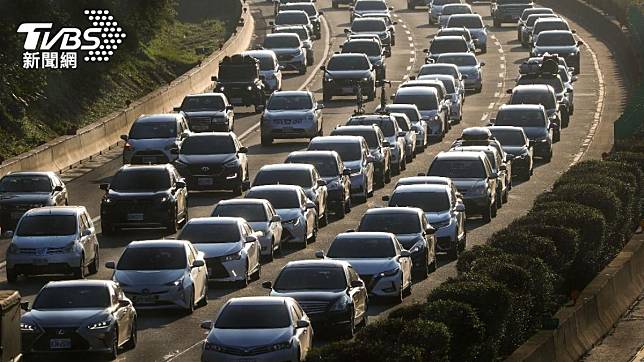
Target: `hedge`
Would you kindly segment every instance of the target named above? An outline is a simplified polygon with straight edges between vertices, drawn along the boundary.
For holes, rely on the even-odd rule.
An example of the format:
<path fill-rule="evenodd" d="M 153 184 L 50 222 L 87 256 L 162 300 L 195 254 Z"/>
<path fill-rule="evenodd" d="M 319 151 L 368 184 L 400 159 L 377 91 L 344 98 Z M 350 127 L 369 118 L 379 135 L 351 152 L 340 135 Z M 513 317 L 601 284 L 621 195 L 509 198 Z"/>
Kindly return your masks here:
<path fill-rule="evenodd" d="M 565 264 L 561 259 L 554 241 L 546 237 L 535 235 L 526 229 L 520 230 L 509 228 L 505 228 L 492 235 L 488 242 L 490 246 L 504 251 L 511 254 L 523 254 L 541 258 L 554 270 L 561 271 Z"/>
<path fill-rule="evenodd" d="M 541 223 L 536 223 L 530 224 L 524 219 L 518 219 L 522 221 L 511 223 L 506 229 L 518 232 L 524 231 L 536 236 L 544 237 L 552 240 L 556 247 L 558 263 L 561 267 L 560 274 L 565 275 L 576 258 L 579 248 L 579 242 L 580 236 L 577 230 L 569 227 L 548 225 Z"/>

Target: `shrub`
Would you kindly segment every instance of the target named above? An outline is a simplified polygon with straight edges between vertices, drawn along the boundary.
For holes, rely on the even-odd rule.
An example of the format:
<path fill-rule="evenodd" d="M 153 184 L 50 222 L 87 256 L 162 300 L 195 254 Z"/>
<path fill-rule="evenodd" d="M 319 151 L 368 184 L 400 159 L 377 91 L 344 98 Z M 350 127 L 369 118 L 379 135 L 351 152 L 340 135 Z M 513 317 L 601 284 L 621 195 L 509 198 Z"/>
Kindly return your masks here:
<path fill-rule="evenodd" d="M 463 252 L 459 255 L 456 266 L 458 273 L 461 274 L 469 272 L 474 264 L 480 259 L 485 260 L 488 258 L 496 256 L 504 255 L 506 253 L 501 250 L 488 245 L 476 245 L 470 249 Z"/>
<path fill-rule="evenodd" d="M 511 254 L 522 254 L 540 258 L 550 266 L 554 270 L 560 271 L 563 267 L 563 264 L 558 253 L 555 243 L 551 239 L 544 237 L 535 235 L 525 230 L 518 230 L 515 228 L 507 227 L 492 235 L 488 242 L 490 246 L 504 251 Z"/>
<path fill-rule="evenodd" d="M 644 149 L 637 152 L 629 151 L 625 151 L 615 152 L 611 153 L 608 159 L 614 161 L 632 164 L 638 167 L 640 171 L 644 172 Z"/>
<path fill-rule="evenodd" d="M 579 248 L 579 233 L 575 229 L 563 226 L 554 226 L 541 223 L 528 224 L 526 220 L 519 217 L 506 228 L 518 231 L 525 231 L 537 236 L 545 237 L 553 241 L 555 245 L 559 262 L 561 269 L 557 271 L 565 274 L 568 269 L 575 259 Z"/>

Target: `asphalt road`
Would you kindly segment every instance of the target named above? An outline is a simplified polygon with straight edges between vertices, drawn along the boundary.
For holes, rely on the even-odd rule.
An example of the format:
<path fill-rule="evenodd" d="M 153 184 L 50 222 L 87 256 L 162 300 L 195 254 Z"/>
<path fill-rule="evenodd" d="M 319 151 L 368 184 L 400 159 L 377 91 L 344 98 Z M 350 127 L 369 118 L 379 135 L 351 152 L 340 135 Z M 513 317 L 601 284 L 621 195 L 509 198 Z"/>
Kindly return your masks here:
<path fill-rule="evenodd" d="M 606 46 L 595 39 L 587 30 L 577 27 L 577 32 L 587 44 L 582 53 L 582 72 L 575 86 L 575 113 L 568 128 L 562 131 L 561 141 L 554 146 L 554 157 L 550 164 L 538 163 L 533 178 L 528 182 L 515 184 L 509 199 L 490 224 L 485 224 L 478 219 L 468 219 L 468 247 L 483 243 L 494 232 L 525 212 L 538 194 L 549 187 L 559 175 L 590 148 L 595 155 L 609 149 L 611 145 L 607 132 L 612 130 L 604 124 L 620 111 L 624 97 L 618 66 Z M 326 250 L 335 235 L 357 225 L 358 220 L 367 208 L 382 206 L 381 196 L 390 193 L 396 179 L 426 171 L 434 155 L 446 149 L 465 127 L 485 125 L 497 108 L 507 100 L 506 89 L 513 86 L 518 66 L 529 53 L 516 40 L 516 28 L 510 24 L 498 29 L 492 27 L 488 4 L 476 4 L 473 8 L 482 15 L 490 30 L 488 52 L 479 56 L 485 63 L 483 91 L 478 94 L 467 94 L 463 121 L 452 129 L 443 142 L 434 144 L 388 185 L 378 191 L 364 204 L 356 205 L 343 220 L 334 220 L 319 232 L 318 241 L 304 250 L 287 250 L 274 261 L 263 266 L 261 280 L 273 280 L 279 271 L 288 261 L 313 258 L 315 250 Z M 200 321 L 213 318 L 217 310 L 228 298 L 267 294 L 258 281 L 243 289 L 217 284 L 210 285 L 208 305 L 198 309 L 190 317 L 171 311 L 139 312 L 139 339 L 137 347 L 120 355 L 119 361 L 198 361 L 205 332 L 199 328 Z M 394 84 L 388 94 L 424 63 L 422 49 L 427 47 L 436 27 L 427 24 L 427 9 L 421 8 L 414 11 L 406 10 L 405 0 L 390 0 L 398 22 L 396 29 L 397 42 L 391 57 L 387 59 L 387 76 Z M 304 76 L 287 75 L 283 86 L 285 90 L 309 88 L 321 99 L 321 74 L 317 64 L 338 49 L 344 38 L 343 29 L 349 26 L 349 13 L 346 8 L 332 9 L 329 0 L 318 0 L 317 5 L 324 13 L 323 37 L 314 44 L 316 63 Z M 284 141 L 279 139 L 271 147 L 261 147 L 258 130 L 259 116 L 237 109 L 236 132 L 244 137 L 242 141 L 249 149 L 249 167 L 252 175 L 264 164 L 281 162 L 289 152 L 307 147 L 307 140 Z M 99 207 L 102 194 L 97 185 L 108 180 L 122 164 L 118 156 L 69 182 L 70 204 L 85 205 L 93 216 L 99 215 Z M 124 247 L 132 240 L 151 239 L 166 237 L 160 230 L 127 231 L 116 238 L 101 237 L 100 261 L 117 260 Z M 454 262 L 441 261 L 439 268 L 426 279 L 415 283 L 412 295 L 406 298 L 403 305 L 424 300 L 429 291 L 456 273 Z M 337 124 L 343 124 L 354 108 L 354 98 L 338 98 L 327 104 L 323 112 L 325 135 Z M 191 217 L 207 216 L 217 202 L 231 196 L 224 192 L 191 194 L 189 200 Z M 51 278 L 35 277 L 8 286 L 4 273 L 0 273 L 0 289 L 18 289 L 23 297 L 30 301 L 41 287 Z M 256 43 L 260 43 L 273 12 L 272 5 L 258 2 L 250 5 L 256 21 Z M 372 321 L 389 313 L 395 306 L 375 303 L 368 310 Z M 111 277 L 111 272 L 103 267 L 92 278 L 106 279 Z M 367 110 L 375 109 L 378 100 L 366 105 Z M 80 360 L 89 361 L 94 356 L 82 356 Z M 327 339 L 321 338 L 317 343 L 324 343 Z"/>

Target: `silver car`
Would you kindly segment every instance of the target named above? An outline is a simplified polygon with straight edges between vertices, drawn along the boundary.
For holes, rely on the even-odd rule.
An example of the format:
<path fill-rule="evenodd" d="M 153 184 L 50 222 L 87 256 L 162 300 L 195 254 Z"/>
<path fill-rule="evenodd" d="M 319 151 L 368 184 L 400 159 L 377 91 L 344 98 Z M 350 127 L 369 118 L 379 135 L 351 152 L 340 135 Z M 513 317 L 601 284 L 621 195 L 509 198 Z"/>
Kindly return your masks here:
<path fill-rule="evenodd" d="M 442 14 L 443 7 L 448 4 L 459 4 L 463 2 L 460 0 L 432 0 L 428 7 L 429 7 L 428 12 L 429 17 L 428 19 L 430 24 L 438 24 L 440 17 Z"/>
<path fill-rule="evenodd" d="M 175 150 L 179 149 L 183 139 L 189 136 L 190 132 L 188 124 L 184 115 L 180 113 L 175 114 L 167 114 L 145 115 L 138 117 L 131 127 L 128 135 L 121 135 L 121 139 L 125 141 L 123 152 L 123 164 L 152 164 L 173 162 L 178 156 Z"/>
<path fill-rule="evenodd" d="M 411 123 L 413 131 L 416 133 L 416 153 L 422 153 L 429 145 L 429 123 L 422 116 L 418 108 L 415 104 L 387 104 L 385 107 L 385 111 L 392 113 L 403 113 L 408 117 Z M 377 107 L 376 112 L 380 111 L 380 107 Z"/>
<path fill-rule="evenodd" d="M 457 14 L 449 17 L 446 27 L 464 27 L 469 30 L 474 41 L 475 46 L 483 53 L 487 53 L 487 41 L 488 39 L 487 28 L 484 23 L 481 16 L 478 14 Z"/>
<path fill-rule="evenodd" d="M 314 31 L 314 28 L 306 11 L 300 10 L 280 10 L 276 15 L 274 21 L 268 23 L 274 28 L 278 26 L 298 25 L 305 26 L 311 35 Z"/>
<path fill-rule="evenodd" d="M 85 207 L 81 206 L 55 206 L 32 209 L 26 212 L 19 221 L 8 248 L 6 258 L 6 269 L 7 281 L 11 283 L 17 280 L 18 275 L 58 274 L 72 274 L 76 278 L 84 278 L 88 272 L 94 275 L 99 269 L 99 245 L 94 225 Z"/>
<path fill-rule="evenodd" d="M 399 88 L 393 100 L 393 104 L 415 104 L 418 108 L 423 120 L 428 123 L 428 138 L 432 137 L 437 140 L 442 140 L 448 130 L 447 127 L 449 120 L 449 110 L 446 108 L 441 108 L 441 104 L 438 98 L 438 93 L 435 88 L 420 86 L 410 86 L 412 87 Z"/>
<path fill-rule="evenodd" d="M 391 34 L 384 19 L 373 17 L 367 17 L 363 18 L 357 18 L 353 20 L 350 29 L 345 29 L 345 34 L 377 34 L 383 47 L 385 56 L 391 56 L 392 52 L 391 48 L 392 46 L 392 39 Z"/>
<path fill-rule="evenodd" d="M 440 55 L 437 59 L 437 63 L 447 63 L 456 65 L 462 75 L 467 76 L 464 80 L 464 85 L 466 89 L 471 89 L 478 93 L 482 91 L 483 82 L 482 81 L 482 67 L 485 66 L 485 62 L 480 62 L 473 53 L 468 52 L 466 53 L 445 53 Z"/>
<path fill-rule="evenodd" d="M 495 147 L 489 146 L 460 146 L 449 149 L 452 151 L 469 152 L 467 151 L 477 152 L 481 151 L 485 153 L 492 167 L 493 172 L 497 172 L 497 208 L 501 208 L 503 203 L 507 203 L 510 191 L 512 187 L 511 176 L 511 162 L 505 162 Z"/>
<path fill-rule="evenodd" d="M 323 119 L 321 110 L 324 108 L 323 104 L 317 102 L 311 91 L 279 91 L 272 94 L 264 111 L 260 120 L 261 138 L 261 142 L 263 146 L 271 145 L 274 139 L 281 139 L 312 138 L 317 136 L 321 136 L 323 132 Z"/>
<path fill-rule="evenodd" d="M 286 25 L 282 26 L 277 26 L 273 28 L 273 33 L 293 33 L 298 35 L 302 43 L 303 47 L 306 51 L 307 66 L 314 64 L 315 58 L 314 60 L 313 42 L 311 38 L 311 34 L 305 26 L 301 25 Z"/>
<path fill-rule="evenodd" d="M 472 9 L 471 5 L 462 3 L 454 3 L 452 4 L 447 4 L 443 6 L 440 14 L 438 23 L 441 28 L 443 28 L 446 26 L 450 16 L 458 14 L 472 14 L 474 13 Z"/>
<path fill-rule="evenodd" d="M 373 14 L 380 13 L 385 15 L 390 16 L 393 9 L 393 7 L 388 6 L 385 0 L 356 0 L 354 4 L 350 9 L 351 10 L 350 17 L 350 21 L 352 21 L 356 18 L 361 17 L 365 14 L 369 13 Z"/>
<path fill-rule="evenodd" d="M 407 132 L 403 132 L 394 116 L 390 114 L 368 114 L 364 115 L 355 115 L 349 118 L 346 125 L 376 125 L 381 129 L 384 139 L 388 142 L 390 150 L 390 167 L 392 170 L 392 174 L 397 175 L 402 171 L 406 169 L 406 162 L 407 164 L 405 137 Z"/>
<path fill-rule="evenodd" d="M 245 198 L 243 199 L 232 199 L 220 201 L 215 207 L 211 215 L 214 217 L 240 217 L 246 220 L 253 230 L 263 233 L 259 237 L 259 241 L 261 248 L 261 256 L 266 257 L 269 261 L 273 260 L 275 252 L 281 252 L 282 229 L 281 218 L 276 212 L 269 201 L 262 199 L 255 199 Z"/>
<path fill-rule="evenodd" d="M 267 34 L 264 38 L 262 45 L 262 49 L 271 50 L 276 54 L 279 62 L 283 70 L 296 70 L 300 75 L 305 74 L 307 65 L 306 50 L 298 35 L 291 33 L 280 33 L 276 34 Z"/>
<path fill-rule="evenodd" d="M 137 308 L 166 308 L 173 307 L 183 309 L 188 315 L 193 312 L 197 304 L 206 304 L 208 296 L 207 291 L 207 282 L 208 276 L 203 253 L 197 251 L 189 241 L 181 240 L 149 240 L 145 241 L 134 241 L 128 244 L 119 259 L 118 263 L 110 261 L 105 264 L 106 268 L 114 270 L 112 278 L 122 288 L 124 292 Z"/>
<path fill-rule="evenodd" d="M 453 64 L 443 63 L 436 63 L 432 64 L 426 64 L 421 66 L 418 73 L 419 80 L 421 76 L 430 75 L 449 75 L 455 78 L 458 83 L 463 97 L 465 95 L 465 91 L 464 80 L 467 77 L 462 75 L 457 66 Z"/>
<path fill-rule="evenodd" d="M 220 282 L 239 282 L 244 287 L 248 285 L 251 278 L 257 279 L 261 276 L 260 249 L 259 238 L 263 233 L 252 229 L 245 219 L 237 217 L 203 217 L 191 219 L 178 235 L 178 239 L 190 241 L 199 252 L 203 254 L 207 269 L 207 275 L 208 279 Z"/>
<path fill-rule="evenodd" d="M 206 362 L 231 361 L 245 361 L 248 356 L 253 361 L 304 361 L 312 345 L 313 337 L 313 331 L 309 318 L 296 301 L 289 297 L 245 297 L 241 298 L 232 298 L 223 305 L 214 321 L 205 321 L 201 323 L 201 327 L 209 331 L 202 348 L 201 361 Z"/>
<path fill-rule="evenodd" d="M 442 82 L 450 99 L 450 113 L 449 118 L 452 123 L 459 123 L 462 121 L 463 113 L 463 104 L 465 100 L 464 89 L 460 87 L 460 83 L 451 75 L 436 74 L 434 75 L 428 75 L 420 76 L 417 80 L 437 80 Z"/>
<path fill-rule="evenodd" d="M 282 89 L 282 67 L 279 62 L 277 56 L 273 50 L 251 50 L 242 53 L 242 56 L 250 56 L 258 60 L 260 64 L 260 74 L 268 92 L 271 93 Z"/>
<path fill-rule="evenodd" d="M 416 150 L 416 145 L 417 135 L 413 128 L 408 116 L 403 113 L 397 113 L 393 112 L 389 114 L 391 114 L 396 120 L 401 131 L 404 135 L 404 139 L 406 162 L 408 163 L 412 162 L 413 158 L 415 158 Z"/>

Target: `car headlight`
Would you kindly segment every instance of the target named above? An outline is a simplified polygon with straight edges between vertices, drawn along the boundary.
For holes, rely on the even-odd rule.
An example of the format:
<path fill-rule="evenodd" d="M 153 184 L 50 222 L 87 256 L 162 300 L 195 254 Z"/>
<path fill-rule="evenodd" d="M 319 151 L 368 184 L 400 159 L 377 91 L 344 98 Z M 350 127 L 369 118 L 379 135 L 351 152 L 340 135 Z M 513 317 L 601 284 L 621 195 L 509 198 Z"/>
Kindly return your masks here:
<path fill-rule="evenodd" d="M 291 224 L 297 226 L 299 224 L 300 220 L 300 218 L 298 217 L 295 218 L 290 220 L 284 221 L 284 223 L 289 224 Z"/>
<path fill-rule="evenodd" d="M 158 202 L 162 204 L 167 202 L 169 201 L 169 197 L 167 196 L 163 196 L 158 199 Z"/>
<path fill-rule="evenodd" d="M 231 254 L 224 256 L 223 255 L 220 259 L 225 262 L 228 261 L 240 260 L 242 256 L 242 254 L 241 249 L 239 252 Z"/>
<path fill-rule="evenodd" d="M 103 202 L 106 204 L 111 204 L 113 201 L 113 199 L 106 197 L 103 199 Z"/>
<path fill-rule="evenodd" d="M 101 329 L 108 328 L 111 324 L 113 319 L 109 318 L 95 323 L 90 324 L 87 328 L 91 330 Z"/>
<path fill-rule="evenodd" d="M 176 280 L 165 284 L 167 286 L 183 286 L 184 276 L 182 276 L 182 277 Z"/>
<path fill-rule="evenodd" d="M 439 221 L 431 223 L 430 222 L 431 226 L 435 229 L 438 229 L 449 225 L 450 223 L 450 219 L 446 219 L 446 220 Z"/>
<path fill-rule="evenodd" d="M 578 55 L 578 52 L 573 52 L 568 55 L 570 56 L 574 56 Z"/>
<path fill-rule="evenodd" d="M 7 250 L 7 253 L 14 254 L 19 253 L 20 249 L 16 244 L 12 243 L 11 242 Z"/>
<path fill-rule="evenodd" d="M 248 85 L 246 89 L 249 91 L 253 90 L 252 89 L 252 86 L 249 85 L 249 87 Z"/>
<path fill-rule="evenodd" d="M 270 350 L 272 351 L 276 351 L 290 348 L 292 344 L 293 343 L 289 341 L 287 342 L 282 342 L 274 344 L 271 347 L 270 345 Z"/>
<path fill-rule="evenodd" d="M 378 277 L 382 277 L 393 276 L 397 274 L 400 270 L 399 266 L 395 268 L 390 270 L 384 271 L 378 274 Z"/>
<path fill-rule="evenodd" d="M 331 306 L 330 311 L 343 311 L 347 309 L 350 304 L 350 300 L 348 296 L 344 295 L 343 295 Z"/>
<path fill-rule="evenodd" d="M 222 166 L 229 168 L 236 167 L 238 166 L 238 162 L 237 159 L 236 159 L 229 161 L 223 164 L 225 165 Z"/>
<path fill-rule="evenodd" d="M 369 81 L 369 77 L 365 77 L 361 79 L 363 83 L 364 82 L 368 82 Z"/>
<path fill-rule="evenodd" d="M 420 240 L 414 244 L 410 250 L 410 254 L 411 252 L 413 254 L 418 253 L 424 250 L 426 246 L 424 240 Z"/>
<path fill-rule="evenodd" d="M 36 324 L 31 322 L 22 322 L 21 321 L 20 326 L 21 331 L 28 332 L 32 332 L 38 330 L 38 328 Z"/>

